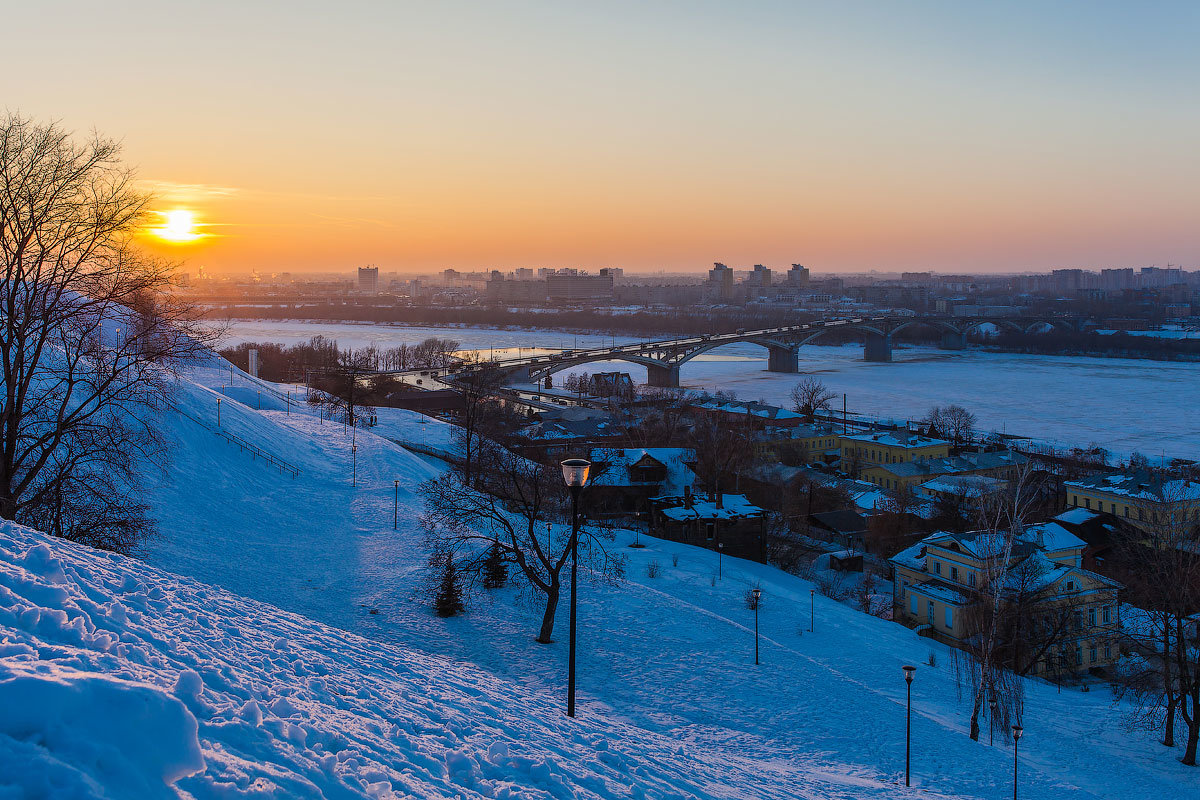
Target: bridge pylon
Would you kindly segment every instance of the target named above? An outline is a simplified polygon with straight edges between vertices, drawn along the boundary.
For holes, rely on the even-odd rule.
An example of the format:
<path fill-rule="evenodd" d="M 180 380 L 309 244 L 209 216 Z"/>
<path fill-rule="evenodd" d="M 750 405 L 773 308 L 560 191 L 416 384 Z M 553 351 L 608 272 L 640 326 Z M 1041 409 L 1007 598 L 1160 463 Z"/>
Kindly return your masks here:
<path fill-rule="evenodd" d="M 798 348 L 768 346 L 768 371 L 793 374 L 799 372 Z"/>
<path fill-rule="evenodd" d="M 886 363 L 892 361 L 892 344 L 891 335 L 867 334 L 864 346 L 864 361 Z"/>
<path fill-rule="evenodd" d="M 677 388 L 681 385 L 679 379 L 680 373 L 680 368 L 678 365 L 656 366 L 647 365 L 647 383 L 651 386 L 669 388 Z"/>

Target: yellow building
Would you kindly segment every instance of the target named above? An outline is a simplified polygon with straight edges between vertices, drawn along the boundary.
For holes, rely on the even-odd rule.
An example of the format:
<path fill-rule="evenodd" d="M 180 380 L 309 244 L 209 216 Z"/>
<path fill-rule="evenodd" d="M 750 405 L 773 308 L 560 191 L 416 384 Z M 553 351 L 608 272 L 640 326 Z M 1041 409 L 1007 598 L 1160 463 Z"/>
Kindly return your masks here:
<path fill-rule="evenodd" d="M 835 457 L 838 451 L 840 436 L 834 426 L 802 424 L 794 427 L 766 430 L 756 435 L 754 443 L 755 454 L 758 458 L 770 461 L 780 461 L 789 456 L 788 463 L 797 463 L 802 461 L 805 465 L 824 463 Z"/>
<path fill-rule="evenodd" d="M 914 489 L 936 477 L 955 476 L 984 476 L 1004 481 L 1013 479 L 1028 460 L 1024 455 L 1007 450 L 965 454 L 940 458 L 919 458 L 908 461 L 865 465 L 859 471 L 859 478 L 886 489 L 910 488 Z"/>
<path fill-rule="evenodd" d="M 895 430 L 870 433 L 843 435 L 839 437 L 843 470 L 848 464 L 866 465 L 905 463 L 920 459 L 934 459 L 948 456 L 950 445 L 948 441 L 929 437 L 903 430 Z"/>
<path fill-rule="evenodd" d="M 1064 483 L 1067 506 L 1109 513 L 1126 519 L 1133 525 L 1147 531 L 1160 526 L 1188 526 L 1192 529 L 1200 529 L 1200 483 L 1181 479 L 1167 479 L 1145 472 L 1096 476 Z"/>
<path fill-rule="evenodd" d="M 1025 643 L 1011 655 L 1023 673 L 1039 675 L 1076 672 L 1111 665 L 1117 659 L 1118 583 L 1081 567 L 1085 542 L 1058 524 L 1051 522 L 1029 527 L 1013 541 L 1008 561 L 1001 565 L 1005 536 L 976 531 L 962 534 L 936 532 L 890 559 L 894 573 L 894 620 L 922 629 L 931 637 L 957 646 L 974 633 L 970 617 L 983 597 L 980 590 L 990 577 L 1002 581 L 1001 599 L 1022 611 Z"/>

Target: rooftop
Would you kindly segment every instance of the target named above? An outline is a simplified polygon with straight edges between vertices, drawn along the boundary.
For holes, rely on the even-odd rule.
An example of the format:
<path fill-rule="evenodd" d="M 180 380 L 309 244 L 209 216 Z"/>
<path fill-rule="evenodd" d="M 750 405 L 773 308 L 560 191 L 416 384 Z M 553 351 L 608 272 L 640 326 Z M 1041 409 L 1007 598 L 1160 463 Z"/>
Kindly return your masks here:
<path fill-rule="evenodd" d="M 950 442 L 903 430 L 895 430 L 842 436 L 842 439 L 847 440 L 868 443 L 876 443 L 884 446 L 909 448 L 926 447 L 942 445 L 949 446 Z"/>

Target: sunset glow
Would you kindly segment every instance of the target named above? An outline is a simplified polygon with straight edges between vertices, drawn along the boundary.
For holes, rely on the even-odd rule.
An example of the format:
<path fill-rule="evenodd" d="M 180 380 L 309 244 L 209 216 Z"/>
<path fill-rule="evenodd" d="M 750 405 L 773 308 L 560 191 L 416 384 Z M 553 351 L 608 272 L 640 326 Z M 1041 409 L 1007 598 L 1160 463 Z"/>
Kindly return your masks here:
<path fill-rule="evenodd" d="M 700 272 L 716 261 L 783 266 L 797 261 L 828 271 L 932 269 L 953 272 L 997 272 L 1058 267 L 1200 263 L 1200 240 L 1194 235 L 1200 188 L 1200 104 L 1191 101 L 1199 74 L 1200 4 L 1074 4 L 1074 11 L 1038 3 L 986 4 L 867 3 L 858 13 L 816 3 L 700 4 L 686 12 L 665 3 L 471 5 L 355 2 L 311 8 L 266 42 L 260 34 L 278 23 L 273 5 L 217 0 L 192 9 L 188 31 L 156 4 L 81 7 L 62 47 L 92 54 L 91 45 L 136 34 L 137 47 L 93 52 L 101 67 L 62 81 L 36 71 L 6 91 L 5 104 L 82 131 L 96 128 L 118 138 L 146 184 L 175 186 L 153 236 L 163 246 L 200 245 L 210 272 L 341 270 L 365 262 L 401 272 L 553 266 Z M 226 56 L 214 63 L 191 45 L 220 30 Z M 109 75 L 139 76 L 122 89 L 122 103 L 99 102 Z M 10 43 L 14 63 L 41 58 L 33 36 Z M 17 28 L 51 24 L 28 3 L 8 21 Z M 330 52 L 315 60 L 307 44 L 326 42 Z M 145 74 L 146 62 L 176 65 Z"/>
<path fill-rule="evenodd" d="M 150 233 L 162 241 L 174 244 L 186 244 L 195 242 L 206 236 L 199 231 L 195 214 L 191 211 L 182 208 L 163 212 L 154 212 L 160 217 L 160 224 L 150 229 Z"/>

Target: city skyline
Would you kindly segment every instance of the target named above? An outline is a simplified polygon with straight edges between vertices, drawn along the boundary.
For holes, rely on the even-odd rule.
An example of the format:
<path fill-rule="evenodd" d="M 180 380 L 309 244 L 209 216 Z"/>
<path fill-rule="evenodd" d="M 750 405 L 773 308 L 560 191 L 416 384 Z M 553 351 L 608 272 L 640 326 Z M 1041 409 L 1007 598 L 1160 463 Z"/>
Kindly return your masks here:
<path fill-rule="evenodd" d="M 946 3 L 817 5 L 615 4 L 588 8 L 529 3 L 490 6 L 359 3 L 333 8 L 213 3 L 186 15 L 160 4 L 132 3 L 117 9 L 70 5 L 71 28 L 61 30 L 61 12 L 27 7 L 10 16 L 28 35 L 13 42 L 13 63 L 46 61 L 37 43 L 54 33 L 63 53 L 5 92 L 9 110 L 120 139 L 144 186 L 157 194 L 150 247 L 213 274 L 337 272 L 368 263 L 403 273 L 547 266 L 699 274 L 718 260 L 740 269 L 759 262 L 778 269 L 797 261 L 824 273 L 927 271 L 964 274 L 1200 264 L 1193 229 L 1200 198 L 1200 160 L 1191 144 L 1200 132 L 1200 110 L 1191 99 L 1200 66 L 1190 42 L 1200 28 L 1200 11 L 1188 4 L 967 7 Z"/>

